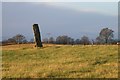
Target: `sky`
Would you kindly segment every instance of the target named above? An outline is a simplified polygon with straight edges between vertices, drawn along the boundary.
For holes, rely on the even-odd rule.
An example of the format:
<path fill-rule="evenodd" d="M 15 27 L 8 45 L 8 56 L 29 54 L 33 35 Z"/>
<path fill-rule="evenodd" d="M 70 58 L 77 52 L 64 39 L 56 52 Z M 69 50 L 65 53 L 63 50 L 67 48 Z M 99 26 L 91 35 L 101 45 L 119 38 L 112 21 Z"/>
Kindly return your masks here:
<path fill-rule="evenodd" d="M 2 41 L 2 3 L 0 1 L 0 41 Z"/>
<path fill-rule="evenodd" d="M 119 0 L 0 0 L 3 2 L 119 2 Z"/>
<path fill-rule="evenodd" d="M 9 38 L 17 34 L 22 34 L 26 36 L 26 38 L 30 40 L 32 37 L 33 39 L 32 25 L 37 23 L 39 25 L 42 37 L 43 38 L 41 39 L 46 38 L 51 36 L 56 37 L 60 35 L 67 35 L 73 38 L 78 38 L 80 39 L 83 35 L 87 36 L 91 39 L 95 39 L 98 36 L 101 29 L 107 27 L 115 31 L 114 33 L 116 38 L 117 38 L 118 28 L 118 3 L 116 2 L 3 2 L 2 5 L 2 38 L 5 39 Z M 49 33 L 50 33 L 50 35 L 46 34 Z"/>

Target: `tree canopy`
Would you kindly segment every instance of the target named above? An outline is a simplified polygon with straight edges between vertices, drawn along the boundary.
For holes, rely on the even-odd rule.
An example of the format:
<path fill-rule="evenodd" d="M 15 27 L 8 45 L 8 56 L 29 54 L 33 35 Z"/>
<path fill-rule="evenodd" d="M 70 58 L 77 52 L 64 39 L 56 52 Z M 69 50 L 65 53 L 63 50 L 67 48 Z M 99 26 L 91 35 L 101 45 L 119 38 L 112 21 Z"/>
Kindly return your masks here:
<path fill-rule="evenodd" d="M 115 32 L 111 29 L 107 28 L 103 28 L 100 32 L 98 37 L 96 39 L 101 42 L 107 43 L 111 40 L 112 40 L 114 36 L 113 32 Z"/>

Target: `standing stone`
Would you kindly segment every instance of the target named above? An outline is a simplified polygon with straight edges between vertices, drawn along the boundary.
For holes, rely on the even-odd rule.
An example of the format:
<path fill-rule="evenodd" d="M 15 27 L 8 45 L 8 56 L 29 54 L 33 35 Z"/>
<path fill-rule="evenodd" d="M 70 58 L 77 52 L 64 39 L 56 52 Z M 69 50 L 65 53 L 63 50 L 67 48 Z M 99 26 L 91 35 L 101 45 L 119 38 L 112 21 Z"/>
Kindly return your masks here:
<path fill-rule="evenodd" d="M 39 47 L 43 47 L 41 40 L 41 37 L 39 29 L 38 24 L 34 24 L 33 27 L 34 36 L 35 42 L 36 45 L 34 46 Z"/>

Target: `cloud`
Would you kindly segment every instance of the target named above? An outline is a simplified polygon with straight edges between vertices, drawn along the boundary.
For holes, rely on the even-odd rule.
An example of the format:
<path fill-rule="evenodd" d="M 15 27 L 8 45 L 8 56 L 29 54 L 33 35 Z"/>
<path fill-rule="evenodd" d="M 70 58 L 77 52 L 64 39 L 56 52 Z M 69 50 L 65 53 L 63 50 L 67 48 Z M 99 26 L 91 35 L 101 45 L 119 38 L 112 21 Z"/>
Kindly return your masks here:
<path fill-rule="evenodd" d="M 104 2 L 100 3 L 94 2 L 93 3 L 87 2 L 76 2 L 78 3 L 74 2 L 75 3 L 69 2 L 31 2 L 30 4 L 39 5 L 43 4 L 42 5 L 55 7 L 63 9 L 70 9 L 74 11 L 83 12 L 94 13 L 106 15 L 117 16 L 118 14 L 118 10 L 117 12 L 118 8 L 118 3 L 113 2 L 115 3 L 102 3 Z"/>

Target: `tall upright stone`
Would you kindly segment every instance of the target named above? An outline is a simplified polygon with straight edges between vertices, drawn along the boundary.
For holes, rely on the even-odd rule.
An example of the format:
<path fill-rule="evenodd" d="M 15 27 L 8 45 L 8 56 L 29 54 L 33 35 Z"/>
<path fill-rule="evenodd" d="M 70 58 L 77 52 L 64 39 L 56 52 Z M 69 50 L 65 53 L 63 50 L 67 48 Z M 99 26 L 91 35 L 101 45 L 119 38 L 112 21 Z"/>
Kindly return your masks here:
<path fill-rule="evenodd" d="M 38 24 L 33 24 L 33 28 L 34 36 L 36 47 L 43 47 L 41 40 L 41 37 L 39 28 Z"/>

